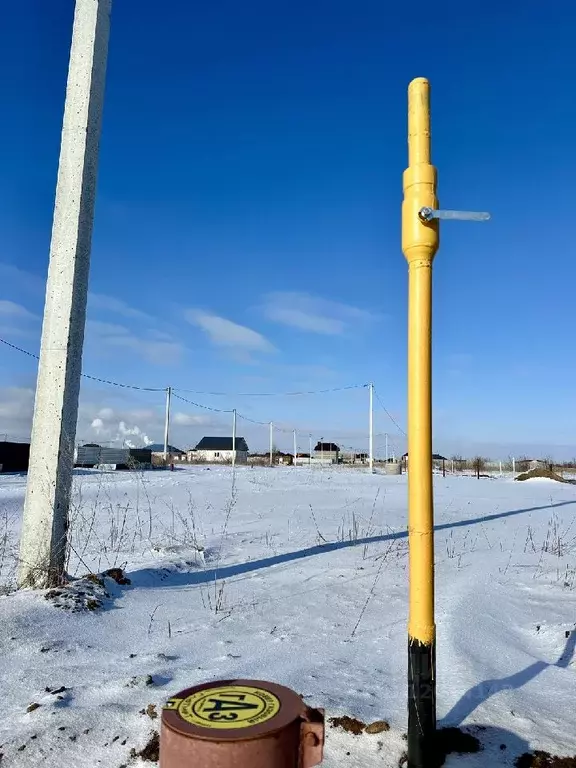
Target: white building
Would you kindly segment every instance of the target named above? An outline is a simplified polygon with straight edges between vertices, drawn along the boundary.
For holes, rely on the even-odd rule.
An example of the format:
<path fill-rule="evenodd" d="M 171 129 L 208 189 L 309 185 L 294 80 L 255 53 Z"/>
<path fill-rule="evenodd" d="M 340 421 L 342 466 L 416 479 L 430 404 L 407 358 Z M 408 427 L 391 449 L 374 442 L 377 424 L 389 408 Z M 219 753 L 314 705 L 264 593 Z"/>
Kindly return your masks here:
<path fill-rule="evenodd" d="M 194 449 L 189 452 L 188 459 L 192 462 L 197 461 L 211 463 L 232 463 L 233 453 L 233 437 L 204 437 L 197 445 Z M 247 464 L 248 454 L 248 445 L 243 437 L 237 437 L 235 446 L 236 452 L 236 458 L 235 460 L 237 464 Z"/>
<path fill-rule="evenodd" d="M 330 442 L 318 442 L 314 450 L 314 457 L 324 463 L 336 464 L 339 462 L 340 450 L 339 446 Z"/>

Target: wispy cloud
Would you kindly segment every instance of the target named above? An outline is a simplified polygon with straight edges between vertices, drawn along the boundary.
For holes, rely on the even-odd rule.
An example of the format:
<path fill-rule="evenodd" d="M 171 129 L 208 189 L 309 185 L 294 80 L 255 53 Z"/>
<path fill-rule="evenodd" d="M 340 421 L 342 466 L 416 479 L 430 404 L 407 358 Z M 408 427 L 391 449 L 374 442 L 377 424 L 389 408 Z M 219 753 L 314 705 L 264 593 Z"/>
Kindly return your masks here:
<path fill-rule="evenodd" d="M 365 326 L 375 321 L 378 317 L 371 312 L 346 304 L 329 300 L 303 292 L 274 292 L 266 295 L 261 308 L 266 318 L 274 322 L 306 332 L 328 335 L 343 335 L 359 326 Z"/>
<path fill-rule="evenodd" d="M 0 439 L 24 439 L 29 436 L 31 427 L 35 392 L 33 387 L 0 387 Z"/>
<path fill-rule="evenodd" d="M 172 414 L 171 419 L 172 424 L 178 426 L 210 426 L 215 420 L 210 416 L 200 415 L 181 412 L 178 411 Z"/>
<path fill-rule="evenodd" d="M 274 346 L 260 333 L 250 328 L 233 322 L 225 318 L 197 309 L 190 309 L 185 312 L 185 316 L 188 322 L 202 329 L 213 344 L 222 347 L 230 348 L 237 352 L 251 353 L 256 352 L 274 352 Z"/>
<path fill-rule="evenodd" d="M 88 309 L 103 312 L 107 312 L 119 315 L 127 318 L 151 321 L 153 318 L 145 312 L 131 306 L 125 301 L 109 295 L 90 292 L 88 299 Z"/>
<path fill-rule="evenodd" d="M 0 262 L 0 285 L 8 285 L 11 289 L 11 293 L 24 293 L 39 296 L 43 295 L 45 291 L 45 278 L 33 273 L 28 272 L 10 264 Z"/>
<path fill-rule="evenodd" d="M 116 348 L 129 350 L 148 362 L 159 365 L 172 364 L 179 360 L 183 351 L 183 347 L 179 342 L 166 338 L 159 340 L 152 332 L 139 335 L 122 325 L 92 320 L 87 320 L 87 342 L 97 343 L 100 348 Z"/>
<path fill-rule="evenodd" d="M 0 300 L 0 317 L 21 320 L 37 320 L 39 318 L 22 305 L 9 300 Z"/>
<path fill-rule="evenodd" d="M 3 337 L 12 338 L 16 336 L 31 336 L 39 332 L 40 324 L 39 325 L 40 318 L 29 310 L 23 305 L 10 300 L 0 299 L 0 333 Z"/>

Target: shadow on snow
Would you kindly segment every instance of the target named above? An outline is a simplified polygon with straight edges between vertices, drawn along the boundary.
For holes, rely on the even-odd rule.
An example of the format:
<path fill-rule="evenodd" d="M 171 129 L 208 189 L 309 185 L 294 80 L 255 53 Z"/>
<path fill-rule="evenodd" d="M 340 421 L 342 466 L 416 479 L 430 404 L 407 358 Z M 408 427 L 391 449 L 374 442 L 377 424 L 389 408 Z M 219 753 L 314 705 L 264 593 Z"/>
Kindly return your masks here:
<path fill-rule="evenodd" d="M 158 569 L 144 569 L 131 572 L 127 574 L 131 580 L 133 587 L 166 587 L 204 584 L 245 574 L 318 555 L 364 545 L 404 539 L 408 537 L 407 529 L 375 536 L 322 544 L 291 552 L 241 563 L 194 571 L 174 572 L 162 583 L 158 583 Z M 576 499 L 546 505 L 518 509 L 470 519 L 446 523 L 435 526 L 436 532 L 488 522 L 530 512 L 556 508 L 576 503 Z"/>
<path fill-rule="evenodd" d="M 555 667 L 563 669 L 567 669 L 575 655 L 576 645 L 576 630 L 572 630 L 569 635 L 564 648 L 557 661 L 550 663 L 539 660 L 520 671 L 503 678 L 485 680 L 469 689 L 445 716 L 442 721 L 442 725 L 459 725 L 481 704 L 497 693 L 507 690 L 517 690 L 535 678 L 546 669 Z"/>

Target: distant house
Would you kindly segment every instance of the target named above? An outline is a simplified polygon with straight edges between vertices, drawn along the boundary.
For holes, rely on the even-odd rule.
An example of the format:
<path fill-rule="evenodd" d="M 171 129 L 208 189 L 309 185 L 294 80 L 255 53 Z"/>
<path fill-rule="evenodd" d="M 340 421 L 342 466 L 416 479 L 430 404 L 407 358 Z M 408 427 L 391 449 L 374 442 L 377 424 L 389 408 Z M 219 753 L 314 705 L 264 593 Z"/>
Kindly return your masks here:
<path fill-rule="evenodd" d="M 169 462 L 178 461 L 185 461 L 187 457 L 186 452 L 171 445 L 167 445 L 167 459 Z M 146 447 L 151 450 L 153 463 L 160 461 L 164 461 L 164 443 L 154 443 Z"/>
<path fill-rule="evenodd" d="M 432 456 L 432 466 L 440 468 L 444 471 L 445 469 L 445 462 L 447 461 L 446 457 L 439 454 L 434 453 Z M 406 453 L 402 456 L 402 460 L 406 468 L 408 468 L 408 453 Z"/>
<path fill-rule="evenodd" d="M 0 472 L 25 472 L 28 470 L 30 449 L 30 443 L 23 443 L 4 441 L 0 441 Z"/>
<path fill-rule="evenodd" d="M 237 437 L 233 447 L 233 437 L 204 437 L 188 455 L 189 461 L 200 461 L 212 463 L 231 463 L 233 456 L 233 450 L 235 447 L 237 464 L 247 464 L 248 458 L 248 446 L 244 437 Z"/>
<path fill-rule="evenodd" d="M 150 450 L 146 448 L 133 448 L 101 447 L 96 444 L 78 445 L 75 450 L 74 463 L 74 467 L 92 468 L 100 466 L 113 466 L 117 469 L 134 469 L 138 468 L 143 469 L 150 468 L 152 464 L 152 455 Z"/>
<path fill-rule="evenodd" d="M 334 443 L 328 442 L 318 442 L 314 450 L 314 458 L 319 459 L 322 461 L 333 463 L 338 463 L 339 460 L 340 450 L 339 446 Z"/>
<path fill-rule="evenodd" d="M 366 453 L 357 453 L 352 450 L 348 450 L 340 453 L 339 458 L 339 462 L 343 464 L 366 464 L 369 459 L 369 455 Z"/>

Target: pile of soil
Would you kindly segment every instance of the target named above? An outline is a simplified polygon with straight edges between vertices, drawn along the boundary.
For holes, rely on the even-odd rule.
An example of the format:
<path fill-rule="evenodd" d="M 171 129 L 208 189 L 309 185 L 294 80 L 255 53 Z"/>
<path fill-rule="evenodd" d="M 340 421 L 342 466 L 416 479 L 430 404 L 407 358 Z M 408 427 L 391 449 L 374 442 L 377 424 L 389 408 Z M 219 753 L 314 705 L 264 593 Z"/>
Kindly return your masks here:
<path fill-rule="evenodd" d="M 357 718 L 348 716 L 330 718 L 329 723 L 334 728 L 340 728 L 354 735 L 360 735 L 361 733 L 374 734 L 378 734 L 390 730 L 390 727 L 387 721 L 383 720 L 376 721 L 370 724 L 366 724 Z"/>
<path fill-rule="evenodd" d="M 544 478 L 567 484 L 576 484 L 575 480 L 566 479 L 554 472 L 548 469 L 538 468 L 522 473 L 515 478 L 516 481 L 523 481 L 535 478 Z"/>
<path fill-rule="evenodd" d="M 131 750 L 130 755 L 132 759 L 139 758 L 143 761 L 148 762 L 156 762 L 159 760 L 160 742 L 158 732 L 153 732 L 150 737 L 149 740 L 142 750 L 138 752 L 134 749 Z"/>
<path fill-rule="evenodd" d="M 569 757 L 563 758 L 551 755 L 541 751 L 537 751 L 532 754 L 526 753 L 519 757 L 515 764 L 516 768 L 576 768 L 576 756 L 571 758 Z"/>

